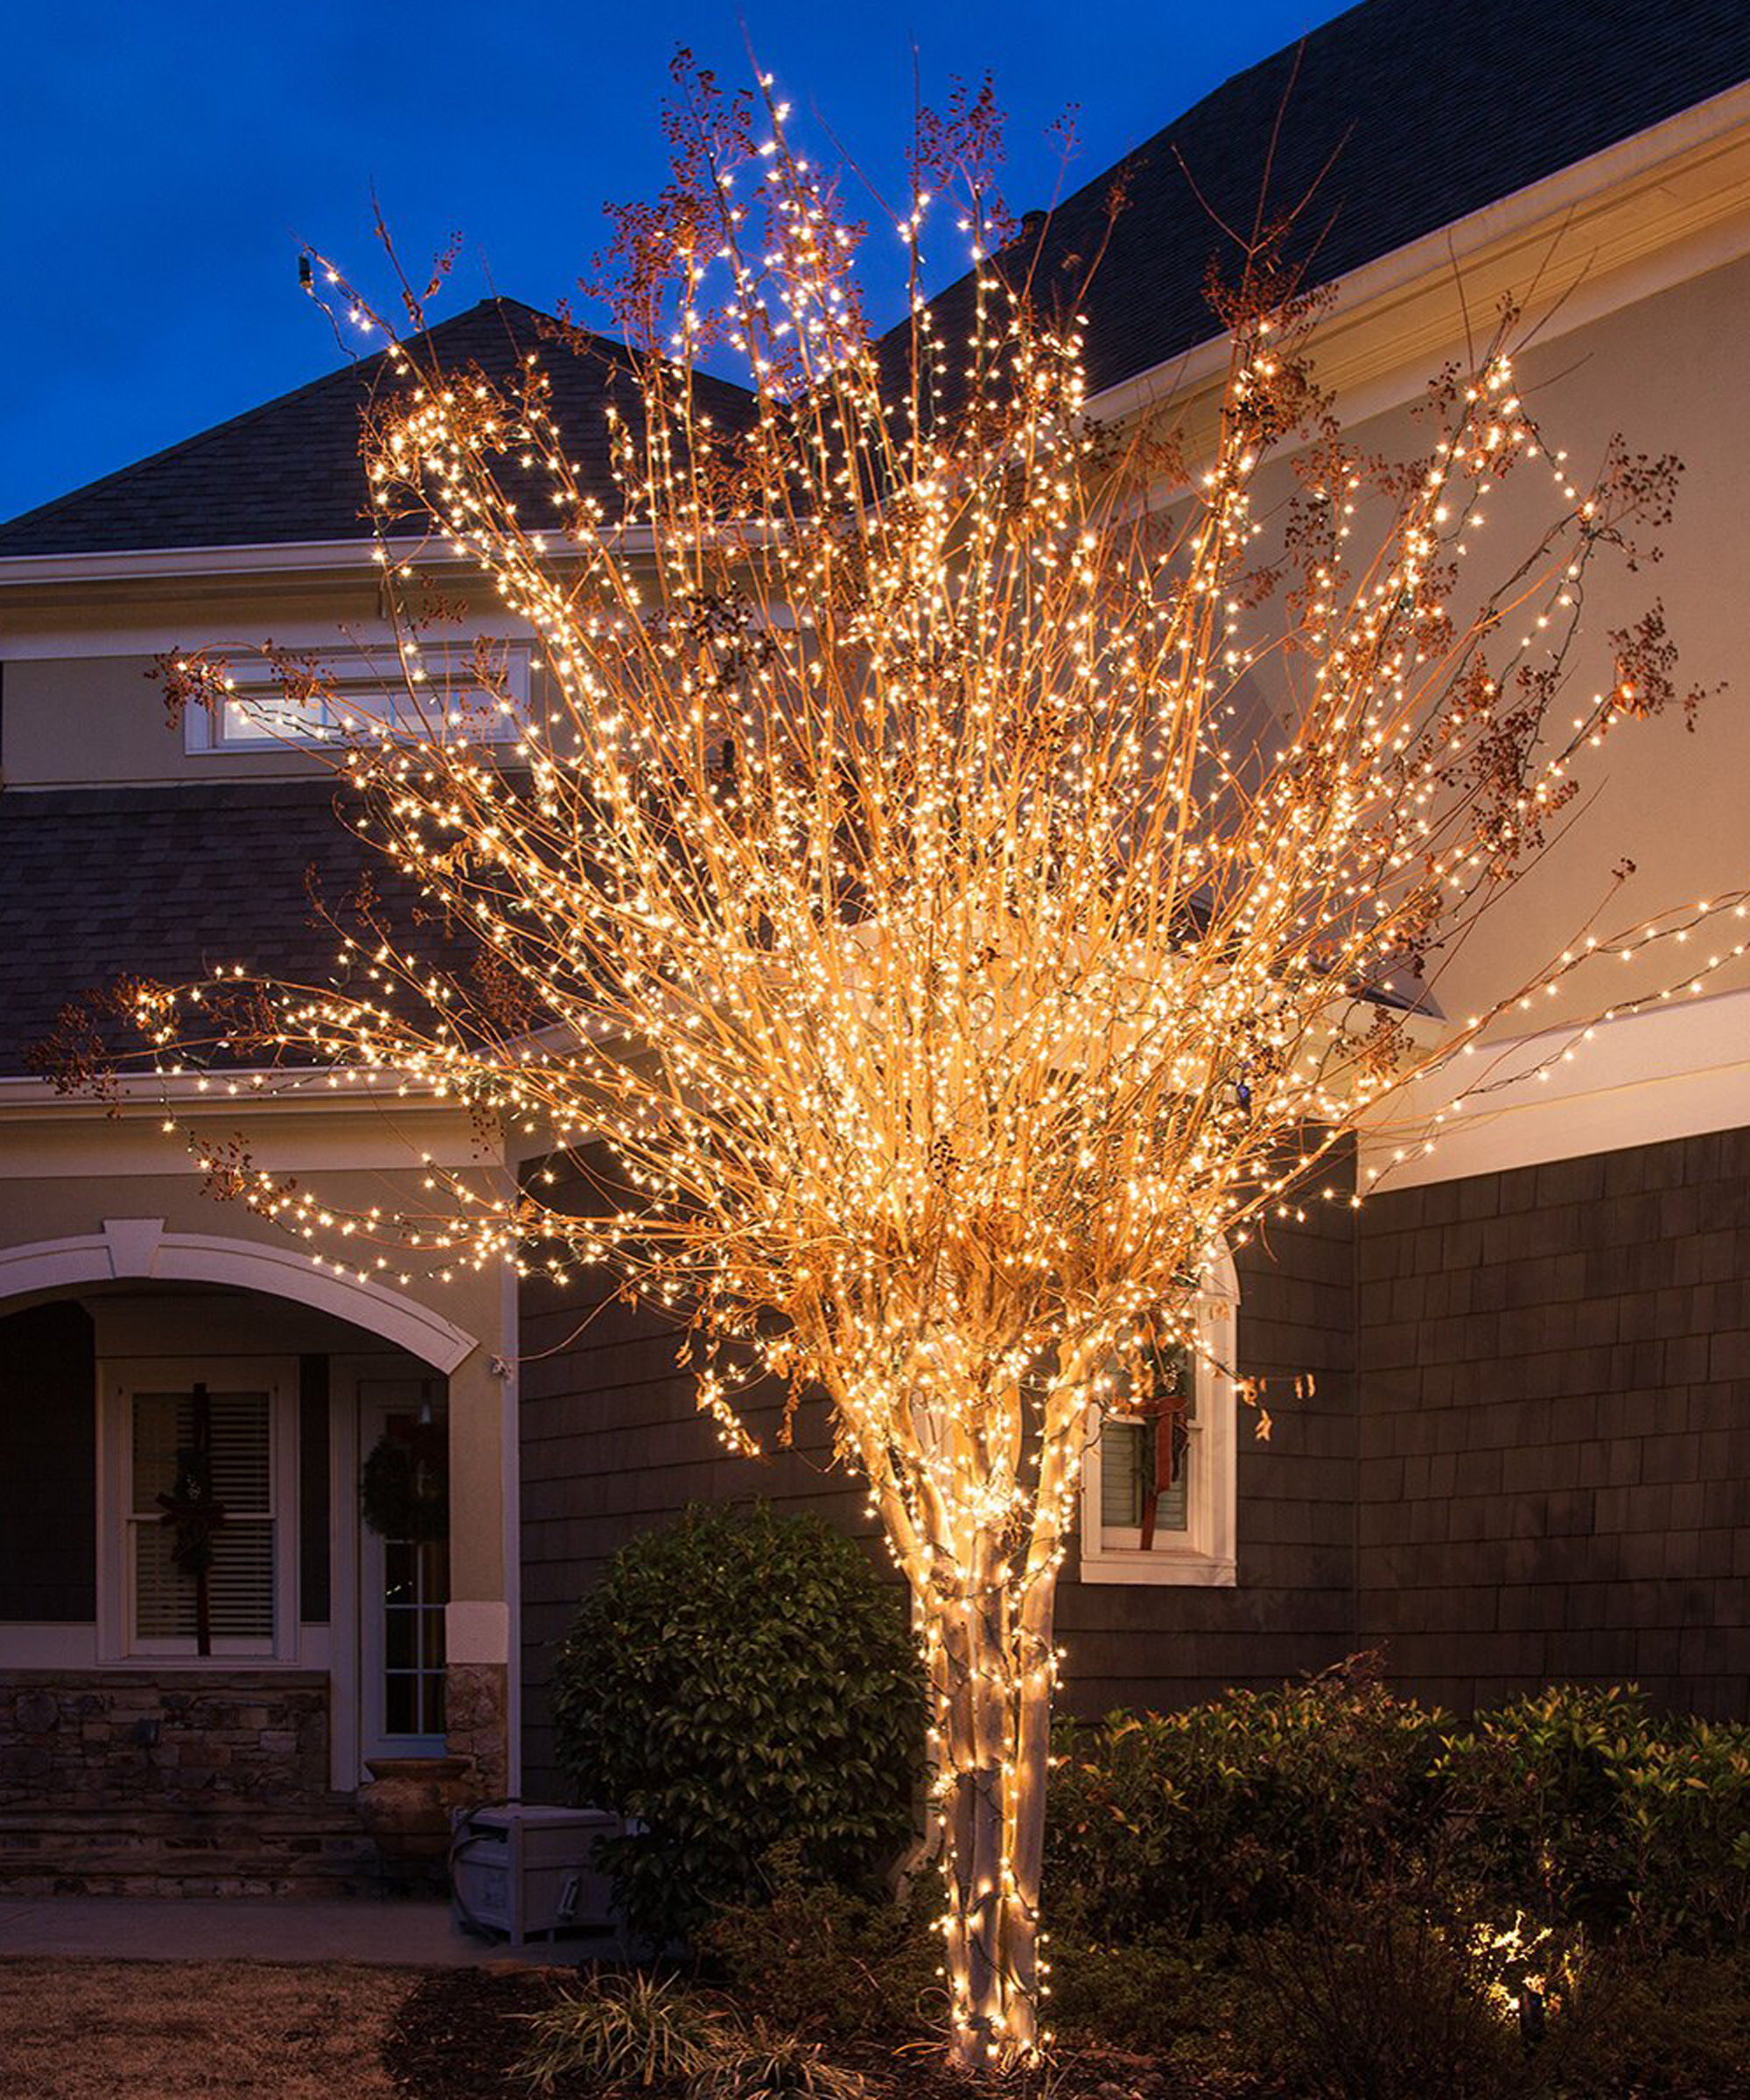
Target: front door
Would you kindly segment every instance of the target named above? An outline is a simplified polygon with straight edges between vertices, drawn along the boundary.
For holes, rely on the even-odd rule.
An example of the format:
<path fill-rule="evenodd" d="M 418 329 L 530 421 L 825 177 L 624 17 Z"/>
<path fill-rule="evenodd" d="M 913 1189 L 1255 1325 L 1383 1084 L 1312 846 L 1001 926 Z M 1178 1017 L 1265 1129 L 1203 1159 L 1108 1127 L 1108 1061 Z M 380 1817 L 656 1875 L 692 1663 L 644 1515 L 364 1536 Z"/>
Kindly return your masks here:
<path fill-rule="evenodd" d="M 389 1518 L 385 1529 L 361 1517 L 359 1570 L 361 1748 L 364 1757 L 441 1754 L 444 1748 L 444 1607 L 448 1600 L 448 1543 L 424 1514 L 396 1523 L 395 1486 L 444 1446 L 444 1382 L 438 1379 L 365 1379 L 359 1383 L 359 1477 L 363 1480 L 374 1452 L 381 1452 L 376 1469 L 390 1488 L 366 1504 L 367 1514 Z"/>

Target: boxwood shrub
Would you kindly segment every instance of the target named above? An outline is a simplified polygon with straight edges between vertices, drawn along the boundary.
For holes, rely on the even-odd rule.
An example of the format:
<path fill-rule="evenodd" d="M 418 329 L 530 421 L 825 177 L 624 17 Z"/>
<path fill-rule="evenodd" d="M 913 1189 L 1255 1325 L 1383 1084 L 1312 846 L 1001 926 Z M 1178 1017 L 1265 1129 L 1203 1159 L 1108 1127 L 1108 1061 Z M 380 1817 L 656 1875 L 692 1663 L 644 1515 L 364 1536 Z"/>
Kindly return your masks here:
<path fill-rule="evenodd" d="M 1652 1714 L 1634 1689 L 1560 1687 L 1459 1721 L 1386 1691 L 1371 1669 L 1359 1663 L 1272 1694 L 1242 1691 L 1182 1712 L 1060 1727 L 1047 1833 L 1046 1907 L 1069 1932 L 1105 1945 L 1140 1942 L 1162 1931 L 1249 1930 L 1306 1923 L 1310 1906 L 1335 1888 L 1443 1888 L 1457 1914 L 1514 1917 L 1697 1952 L 1732 1947 L 1750 1930 L 1750 1726 Z"/>
<path fill-rule="evenodd" d="M 757 1893 L 761 1859 L 782 1844 L 804 1872 L 852 1887 L 876 1877 L 911 1838 L 921 1774 L 926 1685 L 900 1588 L 880 1581 L 861 1547 L 814 1517 L 780 1515 L 761 1505 L 750 1509 L 694 1507 L 673 1527 L 640 1535 L 621 1549 L 583 1603 L 555 1668 L 554 1705 L 558 1760 L 578 1801 L 636 1818 L 643 1832 L 604 1842 L 602 1858 L 628 1922 L 656 1945 L 690 1936 L 715 1909 Z"/>

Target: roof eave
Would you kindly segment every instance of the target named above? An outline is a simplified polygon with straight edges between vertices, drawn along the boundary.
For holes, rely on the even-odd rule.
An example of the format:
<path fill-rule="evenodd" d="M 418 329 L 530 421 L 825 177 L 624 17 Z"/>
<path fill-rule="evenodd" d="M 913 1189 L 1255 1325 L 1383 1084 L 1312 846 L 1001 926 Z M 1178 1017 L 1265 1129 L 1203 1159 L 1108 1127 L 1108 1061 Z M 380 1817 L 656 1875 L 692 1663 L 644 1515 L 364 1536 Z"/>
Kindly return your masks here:
<path fill-rule="evenodd" d="M 280 542 L 87 552 L 41 553 L 0 556 L 0 588 L 100 581 L 358 571 L 390 565 L 477 565 L 478 556 L 456 550 L 432 536 L 416 537 Z M 620 536 L 620 543 L 634 552 L 647 551 L 652 542 L 648 528 L 634 526 Z M 555 543 L 548 550 L 552 559 L 576 558 L 582 551 Z"/>
<path fill-rule="evenodd" d="M 1466 261 L 1517 240 L 1610 192 L 1646 186 L 1676 162 L 1716 145 L 1737 131 L 1750 131 L 1750 81 L 1745 81 L 1385 254 L 1346 273 L 1338 283 L 1325 326 L 1433 276 L 1453 275 Z M 1115 421 L 1195 393 L 1216 380 L 1227 366 L 1228 339 L 1221 332 L 1088 397 L 1089 414 Z M 1545 339 L 1564 329 L 1545 329 Z"/>

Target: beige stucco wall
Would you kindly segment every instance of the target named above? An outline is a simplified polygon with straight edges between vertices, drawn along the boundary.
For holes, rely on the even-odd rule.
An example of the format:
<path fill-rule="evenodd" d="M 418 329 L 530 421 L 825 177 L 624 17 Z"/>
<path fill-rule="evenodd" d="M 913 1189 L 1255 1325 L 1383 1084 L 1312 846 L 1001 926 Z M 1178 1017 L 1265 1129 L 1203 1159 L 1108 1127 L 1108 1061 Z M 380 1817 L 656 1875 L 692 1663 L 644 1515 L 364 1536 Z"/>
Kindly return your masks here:
<path fill-rule="evenodd" d="M 1750 884 L 1750 654 L 1744 611 L 1750 587 L 1750 514 L 1742 494 L 1750 468 L 1750 389 L 1745 386 L 1743 343 L 1750 334 L 1750 259 L 1703 273 L 1521 353 L 1515 366 L 1526 400 L 1578 480 L 1591 475 L 1613 435 L 1621 431 L 1634 453 L 1675 454 L 1685 463 L 1674 522 L 1657 536 L 1665 558 L 1634 575 L 1607 554 L 1594 570 L 1568 691 L 1553 713 L 1563 730 L 1612 679 L 1608 636 L 1661 599 L 1680 651 L 1679 682 L 1728 688 L 1704 703 L 1692 733 L 1680 715 L 1628 724 L 1573 766 L 1582 792 L 1565 834 L 1460 949 L 1441 963 L 1434 990 L 1447 1014 L 1465 1017 L 1536 976 L 1586 927 L 1612 934 L 1662 910 Z M 1496 1032 L 1515 1032 L 1582 1015 L 1677 977 L 1718 948 L 1750 937 L 1750 920 L 1655 951 L 1637 965 L 1597 964 L 1527 1012 L 1503 1017 Z M 1470 592 L 1499 584 L 1531 550 L 1556 494 L 1542 462 L 1521 467 L 1481 506 L 1486 520 L 1464 568 Z M 1364 451 L 1402 458 L 1426 450 L 1429 433 L 1402 404 L 1353 424 L 1347 434 Z M 1750 984 L 1749 959 L 1709 980 L 1711 991 Z M 1281 474 L 1262 483 L 1260 514 L 1287 487 Z M 1634 876 L 1617 889 L 1611 871 L 1627 858 Z M 1368 547 L 1365 510 L 1354 533 L 1357 551 Z M 1413 379 L 1395 389 L 1407 400 Z"/>
<path fill-rule="evenodd" d="M 202 783 L 315 776 L 325 769 L 322 756 L 277 743 L 261 750 L 202 750 L 186 723 L 170 723 L 153 661 L 170 651 L 209 651 L 216 660 L 248 664 L 264 645 L 322 659 L 326 652 L 364 648 L 374 667 L 395 665 L 395 635 L 374 584 L 356 565 L 348 572 L 292 580 L 262 578 L 104 578 L 18 588 L 0 573 L 0 668 L 4 668 L 4 713 L 0 715 L 0 775 L 13 788 Z M 426 630 L 426 647 L 444 639 L 465 655 L 475 639 L 528 640 L 528 630 L 505 615 L 494 598 L 444 572 L 438 579 L 457 617 Z M 530 704 L 540 710 L 549 690 L 538 665 L 530 675 Z"/>

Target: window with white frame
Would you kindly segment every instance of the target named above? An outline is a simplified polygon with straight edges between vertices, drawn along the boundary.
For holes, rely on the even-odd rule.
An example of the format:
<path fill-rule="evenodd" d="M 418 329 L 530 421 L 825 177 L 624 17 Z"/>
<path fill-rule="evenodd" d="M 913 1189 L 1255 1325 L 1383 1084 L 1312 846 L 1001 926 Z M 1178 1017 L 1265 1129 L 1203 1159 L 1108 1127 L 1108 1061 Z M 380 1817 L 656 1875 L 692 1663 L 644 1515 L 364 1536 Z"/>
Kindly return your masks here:
<path fill-rule="evenodd" d="M 1153 1390 L 1128 1418 L 1121 1402 L 1104 1416 L 1086 1454 L 1082 1499 L 1080 1572 L 1083 1582 L 1228 1586 L 1236 1581 L 1236 1390 L 1228 1366 L 1232 1362 L 1235 1296 L 1226 1276 L 1199 1292 L 1192 1306 L 1197 1346 L 1174 1345 L 1158 1351 L 1152 1368 Z"/>
<path fill-rule="evenodd" d="M 200 1638 L 204 1620 L 208 1640 L 272 1645 L 275 1612 L 274 1560 L 275 1510 L 270 1394 L 263 1391 L 213 1392 L 199 1384 L 188 1391 L 136 1391 L 131 1396 L 130 1515 L 134 1645 Z"/>
<path fill-rule="evenodd" d="M 271 662 L 257 656 L 228 661 L 228 696 L 221 704 L 186 710 L 186 747 L 192 752 L 262 752 L 287 745 L 319 744 L 360 734 L 401 738 L 440 737 L 471 742 L 503 741 L 520 735 L 528 719 L 533 651 L 528 643 L 486 644 L 485 655 L 503 693 L 489 690 L 483 682 L 477 644 L 437 641 L 372 649 L 353 647 L 312 651 L 310 665 L 323 690 L 309 695 L 287 690 L 287 682 Z"/>
<path fill-rule="evenodd" d="M 295 1659 L 297 1650 L 296 1571 L 297 1382 L 294 1366 L 262 1360 L 211 1364 L 163 1361 L 107 1367 L 102 1383 L 102 1522 L 100 1546 L 99 1643 L 103 1660 L 136 1657 Z"/>

